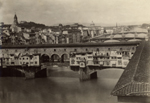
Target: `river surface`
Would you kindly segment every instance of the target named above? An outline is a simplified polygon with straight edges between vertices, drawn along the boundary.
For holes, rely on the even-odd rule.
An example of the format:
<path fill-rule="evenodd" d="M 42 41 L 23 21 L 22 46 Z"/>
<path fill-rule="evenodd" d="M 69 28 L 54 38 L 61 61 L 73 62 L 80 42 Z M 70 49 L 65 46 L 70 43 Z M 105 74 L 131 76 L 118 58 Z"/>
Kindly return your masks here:
<path fill-rule="evenodd" d="M 64 67 L 60 67 L 54 66 L 50 69 L 48 73 L 49 77 L 45 78 L 39 78 L 27 80 L 23 79 L 25 78 L 13 77 L 1 77 L 0 80 L 0 103 L 118 103 L 117 101 L 117 97 L 115 96 L 110 95 L 111 92 L 121 75 L 123 71 L 123 69 L 117 69 L 111 68 L 97 71 L 98 77 L 98 79 L 81 82 L 80 81 L 78 77 L 79 76 L 78 72 L 76 72 Z"/>

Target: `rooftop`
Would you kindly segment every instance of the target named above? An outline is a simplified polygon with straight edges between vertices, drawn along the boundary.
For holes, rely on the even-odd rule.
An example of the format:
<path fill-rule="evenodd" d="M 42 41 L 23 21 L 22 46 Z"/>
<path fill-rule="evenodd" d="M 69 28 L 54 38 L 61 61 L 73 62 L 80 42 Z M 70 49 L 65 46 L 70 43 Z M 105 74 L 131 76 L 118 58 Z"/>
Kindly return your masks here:
<path fill-rule="evenodd" d="M 101 47 L 116 46 L 134 46 L 132 45 L 136 46 L 134 45 L 139 45 L 140 42 L 138 41 L 139 42 L 134 41 L 136 42 L 121 42 L 107 43 L 82 43 L 68 44 L 42 44 L 28 45 L 0 45 L 0 46 L 2 49 L 5 48 L 3 49 L 7 48 L 11 49 L 12 48 L 57 48 L 61 47 L 65 48 L 68 47 L 66 48 L 71 47 Z"/>
<path fill-rule="evenodd" d="M 11 25 L 9 24 L 4 24 L 3 27 L 8 27 L 9 29 Z"/>
<path fill-rule="evenodd" d="M 117 96 L 150 96 L 150 47 L 150 41 L 143 41 L 138 47 L 135 53 L 125 70 L 119 80 L 112 92 L 112 95 Z"/>

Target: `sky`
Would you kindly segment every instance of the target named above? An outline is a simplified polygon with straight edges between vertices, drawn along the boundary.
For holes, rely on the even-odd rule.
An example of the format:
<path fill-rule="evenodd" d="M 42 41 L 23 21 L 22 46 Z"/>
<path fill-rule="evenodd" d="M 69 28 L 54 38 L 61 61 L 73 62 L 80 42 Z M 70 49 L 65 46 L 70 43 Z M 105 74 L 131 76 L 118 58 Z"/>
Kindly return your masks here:
<path fill-rule="evenodd" d="M 28 22 L 32 21 L 38 23 L 42 23 L 49 26 L 54 25 L 60 24 L 75 23 L 90 23 L 94 22 L 96 26 L 97 25 L 101 26 L 106 25 L 116 25 L 116 22 L 118 25 L 135 24 L 150 23 L 150 0 L 0 0 L 0 22 L 4 22 L 6 24 L 12 24 L 13 22 L 14 15 L 16 12 L 18 19 L 18 21 L 28 21 Z"/>

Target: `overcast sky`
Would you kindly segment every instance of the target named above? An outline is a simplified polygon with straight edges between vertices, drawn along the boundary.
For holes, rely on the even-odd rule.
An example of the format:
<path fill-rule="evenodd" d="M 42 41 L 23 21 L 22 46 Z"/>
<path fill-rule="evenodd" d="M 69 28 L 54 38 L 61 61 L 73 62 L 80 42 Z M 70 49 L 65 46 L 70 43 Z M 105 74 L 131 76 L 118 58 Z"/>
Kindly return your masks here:
<path fill-rule="evenodd" d="M 69 23 L 89 23 L 93 22 L 98 25 L 106 25 L 111 24 L 109 25 L 123 24 L 127 24 L 150 23 L 150 0 L 0 0 L 0 21 L 1 21 L 7 24 L 11 24 L 13 21 L 14 14 L 16 13 L 18 17 L 18 21 L 31 21 L 48 25 L 52 25 L 62 23 L 62 24 Z"/>

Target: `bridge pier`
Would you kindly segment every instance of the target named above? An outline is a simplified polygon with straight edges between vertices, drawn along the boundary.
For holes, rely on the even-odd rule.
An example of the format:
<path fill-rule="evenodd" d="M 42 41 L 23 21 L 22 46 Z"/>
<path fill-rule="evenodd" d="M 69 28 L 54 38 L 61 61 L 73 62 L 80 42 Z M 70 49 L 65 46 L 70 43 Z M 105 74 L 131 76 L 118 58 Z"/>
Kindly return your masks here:
<path fill-rule="evenodd" d="M 94 69 L 92 70 L 88 68 L 90 67 L 86 66 L 85 65 L 84 62 L 83 62 L 79 64 L 82 64 L 80 65 L 79 70 L 80 78 L 79 76 L 80 81 L 83 81 L 92 79 L 96 79 L 97 77 L 97 71 Z M 81 66 L 82 65 L 83 65 L 85 66 Z"/>

